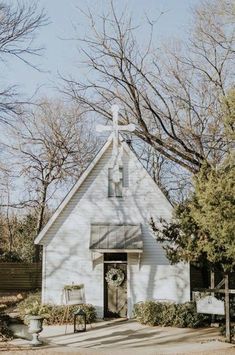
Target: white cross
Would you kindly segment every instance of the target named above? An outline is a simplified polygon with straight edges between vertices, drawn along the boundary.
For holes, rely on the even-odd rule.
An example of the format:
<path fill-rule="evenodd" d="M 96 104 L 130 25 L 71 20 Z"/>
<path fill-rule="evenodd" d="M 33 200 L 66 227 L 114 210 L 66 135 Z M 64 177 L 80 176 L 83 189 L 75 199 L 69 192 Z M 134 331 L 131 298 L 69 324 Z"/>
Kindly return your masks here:
<path fill-rule="evenodd" d="M 132 124 L 124 125 L 119 125 L 118 122 L 118 115 L 119 109 L 118 105 L 112 105 L 111 109 L 113 116 L 113 125 L 111 126 L 97 125 L 97 129 L 96 127 L 97 132 L 109 131 L 113 131 L 113 156 L 116 158 L 118 154 L 118 145 L 119 135 L 119 131 L 126 131 L 133 132 L 135 129 L 135 125 L 131 123 Z"/>
<path fill-rule="evenodd" d="M 112 160 L 111 165 L 112 163 L 113 173 L 113 178 L 114 182 L 118 183 L 120 181 L 119 166 L 121 165 L 120 160 L 121 162 L 121 153 L 119 157 L 118 141 L 119 143 L 119 131 L 124 131 L 133 132 L 135 129 L 135 125 L 131 123 L 132 124 L 124 125 L 119 125 L 118 122 L 118 113 L 119 109 L 118 105 L 112 105 L 111 109 L 113 117 L 113 123 L 111 126 L 97 125 L 97 129 L 96 127 L 97 132 L 109 131 L 113 131 L 113 143 Z"/>

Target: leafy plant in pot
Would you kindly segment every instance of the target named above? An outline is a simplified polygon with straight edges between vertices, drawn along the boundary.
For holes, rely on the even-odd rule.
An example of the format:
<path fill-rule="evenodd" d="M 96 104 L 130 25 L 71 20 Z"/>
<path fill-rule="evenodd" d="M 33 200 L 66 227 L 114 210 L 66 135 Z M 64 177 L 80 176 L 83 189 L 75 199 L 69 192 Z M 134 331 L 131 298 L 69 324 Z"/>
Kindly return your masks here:
<path fill-rule="evenodd" d="M 31 345 L 36 346 L 42 345 L 42 341 L 37 337 L 39 337 L 39 333 L 43 330 L 43 320 L 49 316 L 46 312 L 46 308 L 40 302 L 36 301 L 35 300 L 26 310 L 26 315 L 25 320 L 29 327 L 29 333 L 32 334 L 32 338 Z"/>

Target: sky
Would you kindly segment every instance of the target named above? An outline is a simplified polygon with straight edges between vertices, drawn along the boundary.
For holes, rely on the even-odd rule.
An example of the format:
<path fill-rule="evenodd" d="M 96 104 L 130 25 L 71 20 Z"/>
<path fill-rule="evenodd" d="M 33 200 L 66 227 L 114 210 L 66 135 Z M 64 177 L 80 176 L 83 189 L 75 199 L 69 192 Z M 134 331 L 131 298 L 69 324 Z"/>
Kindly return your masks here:
<path fill-rule="evenodd" d="M 80 55 L 77 48 L 78 42 L 70 39 L 77 35 L 82 36 L 89 33 L 88 22 L 84 16 L 78 8 L 85 10 L 88 6 L 97 15 L 108 11 L 110 0 L 35 0 L 40 8 L 44 8 L 47 16 L 49 20 L 49 24 L 38 31 L 35 44 L 45 48 L 42 56 L 30 58 L 34 64 L 42 71 L 37 71 L 20 61 L 10 57 L 4 62 L 0 62 L 0 77 L 2 86 L 14 85 L 18 85 L 18 92 L 21 93 L 23 98 L 58 97 L 61 95 L 58 89 L 63 84 L 58 75 L 80 77 L 84 75 L 83 70 L 77 65 L 80 59 Z M 146 24 L 146 16 L 152 21 L 157 21 L 154 27 L 153 40 L 154 47 L 158 47 L 162 41 L 163 42 L 177 38 L 184 39 L 187 35 L 187 31 L 190 27 L 191 15 L 190 8 L 201 1 L 199 0 L 113 0 L 114 5 L 117 12 L 122 12 L 124 8 L 125 12 L 131 15 L 135 23 L 140 26 L 138 32 L 138 39 L 140 43 L 146 44 L 146 38 L 149 32 L 149 28 Z M 6 3 L 13 4 L 18 0 L 4 0 Z M 54 197 L 55 206 L 60 201 L 61 195 L 57 199 Z M 29 4 L 32 0 L 19 0 Z M 76 33 L 73 27 L 76 26 Z"/>
<path fill-rule="evenodd" d="M 61 85 L 59 78 L 59 74 L 66 75 L 83 75 L 78 67 L 79 57 L 79 53 L 77 49 L 78 42 L 70 39 L 75 37 L 74 24 L 77 28 L 76 32 L 83 36 L 88 30 L 88 23 L 85 17 L 81 13 L 78 8 L 82 9 L 91 8 L 97 14 L 108 9 L 109 0 L 89 0 L 85 1 L 79 0 L 37 0 L 39 7 L 43 7 L 49 19 L 50 24 L 39 30 L 37 37 L 36 43 L 44 46 L 45 49 L 42 56 L 38 58 L 32 58 L 34 64 L 38 66 L 41 71 L 36 71 L 23 63 L 13 59 L 8 60 L 4 65 L 1 79 L 6 83 L 17 84 L 22 94 L 32 96 L 36 91 L 38 96 L 48 96 L 53 97 L 58 95 L 57 87 Z M 155 26 L 153 39 L 155 46 L 164 41 L 174 38 L 185 38 L 190 23 L 191 7 L 200 2 L 198 0 L 113 0 L 116 10 L 120 11 L 124 10 L 131 14 L 137 24 L 141 26 L 139 33 L 140 41 L 144 42 L 147 35 L 146 21 L 146 15 L 152 20 L 157 20 Z M 30 0 L 25 0 L 26 3 L 30 3 Z"/>

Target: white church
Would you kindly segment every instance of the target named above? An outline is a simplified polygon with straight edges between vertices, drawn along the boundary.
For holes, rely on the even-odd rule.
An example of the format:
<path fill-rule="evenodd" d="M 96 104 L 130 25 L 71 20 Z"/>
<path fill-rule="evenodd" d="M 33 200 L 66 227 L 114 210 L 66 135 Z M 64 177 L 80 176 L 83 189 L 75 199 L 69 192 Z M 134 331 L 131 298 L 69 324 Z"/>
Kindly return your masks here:
<path fill-rule="evenodd" d="M 118 108 L 113 105 L 113 125 L 103 127 L 104 130 L 112 130 L 110 137 L 72 189 L 68 194 L 44 228 L 36 238 L 35 243 L 43 246 L 42 303 L 65 304 L 64 289 L 66 285 L 80 285 L 83 289 L 83 302 L 95 305 L 98 317 L 126 317 L 131 318 L 134 304 L 145 300 L 167 300 L 182 303 L 190 300 L 190 268 L 188 264 L 181 263 L 174 265 L 170 265 L 161 246 L 156 240 L 149 225 L 151 218 L 158 221 L 161 216 L 168 221 L 171 217 L 172 206 L 119 133 L 121 131 L 133 131 L 133 125 L 118 125 Z"/>

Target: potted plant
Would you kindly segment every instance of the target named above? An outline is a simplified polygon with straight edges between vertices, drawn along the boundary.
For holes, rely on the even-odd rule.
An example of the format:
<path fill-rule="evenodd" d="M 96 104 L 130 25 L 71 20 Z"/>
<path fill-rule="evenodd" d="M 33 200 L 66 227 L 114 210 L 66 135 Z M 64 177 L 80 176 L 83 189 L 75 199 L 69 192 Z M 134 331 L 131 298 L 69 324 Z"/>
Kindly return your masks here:
<path fill-rule="evenodd" d="M 32 334 L 32 338 L 31 345 L 33 346 L 37 346 L 42 345 L 42 341 L 37 337 L 39 337 L 39 333 L 42 331 L 43 327 L 43 320 L 49 316 L 46 312 L 46 307 L 41 304 L 40 302 L 36 301 L 35 300 L 26 310 L 26 315 L 25 319 L 28 324 L 29 328 L 29 333 Z"/>

